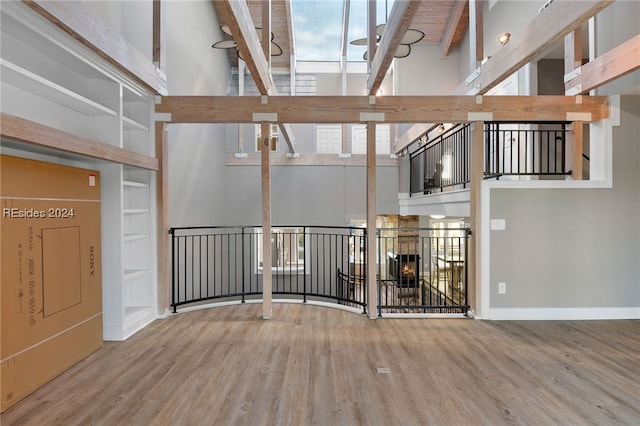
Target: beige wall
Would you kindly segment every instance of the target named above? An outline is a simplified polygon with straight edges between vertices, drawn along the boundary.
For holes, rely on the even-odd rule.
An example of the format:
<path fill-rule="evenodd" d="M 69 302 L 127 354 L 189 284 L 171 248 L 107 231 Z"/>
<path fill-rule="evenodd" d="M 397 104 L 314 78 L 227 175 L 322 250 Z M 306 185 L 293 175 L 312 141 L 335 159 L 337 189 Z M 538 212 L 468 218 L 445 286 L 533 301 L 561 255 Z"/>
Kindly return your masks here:
<path fill-rule="evenodd" d="M 640 191 L 640 147 L 637 143 L 637 136 L 640 132 L 640 96 L 621 98 L 621 126 L 613 128 L 613 189 L 491 189 L 490 218 L 506 220 L 506 231 L 489 231 L 490 243 L 490 299 L 492 308 L 609 308 L 640 307 Z M 507 293 L 502 295 L 497 293 L 497 282 L 507 282 Z"/>

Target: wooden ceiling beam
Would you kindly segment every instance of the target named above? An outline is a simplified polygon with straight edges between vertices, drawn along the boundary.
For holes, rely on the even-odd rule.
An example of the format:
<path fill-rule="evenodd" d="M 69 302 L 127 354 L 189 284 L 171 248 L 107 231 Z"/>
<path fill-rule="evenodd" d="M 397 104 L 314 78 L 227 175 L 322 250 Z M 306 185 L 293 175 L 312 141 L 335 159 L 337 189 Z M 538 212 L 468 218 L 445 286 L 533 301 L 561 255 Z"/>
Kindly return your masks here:
<path fill-rule="evenodd" d="M 456 1 L 445 33 L 442 40 L 441 44 L 442 50 L 442 57 L 447 57 L 450 49 L 453 42 L 454 37 L 463 15 L 464 10 L 468 3 L 468 0 L 464 0 L 462 1 Z"/>
<path fill-rule="evenodd" d="M 274 94 L 272 92 L 275 87 L 269 68 L 267 60 L 264 55 L 260 41 L 246 1 L 221 0 L 219 4 L 221 13 L 228 25 L 233 38 L 236 42 L 239 50 L 250 72 L 254 79 L 259 92 L 264 95 Z"/>
<path fill-rule="evenodd" d="M 578 68 L 569 75 L 576 75 L 565 83 L 565 90 L 569 93 L 575 94 L 580 93 L 586 93 L 615 79 L 632 72 L 640 69 L 640 33 L 627 41 L 619 45 Z"/>
<path fill-rule="evenodd" d="M 472 81 L 464 82 L 455 90 L 453 94 L 485 93 L 528 63 L 536 59 L 547 49 L 581 26 L 586 21 L 611 4 L 614 0 L 585 0 L 576 2 L 570 2 L 558 1 L 554 2 L 531 21 L 518 34 L 512 35 L 510 42 L 499 50 L 481 66 L 479 75 Z"/>
<path fill-rule="evenodd" d="M 610 116 L 606 97 L 570 96 L 393 96 L 375 97 L 375 103 L 370 103 L 370 96 L 282 96 L 256 97 L 198 96 L 166 96 L 156 106 L 156 113 L 171 113 L 171 123 L 255 123 L 265 121 L 291 123 L 365 123 L 371 121 L 394 123 L 453 122 L 488 121 L 598 121 Z"/>
<path fill-rule="evenodd" d="M 235 40 L 247 66 L 254 80 L 259 91 L 263 95 L 277 95 L 278 92 L 273 79 L 267 59 L 265 55 L 256 31 L 247 3 L 244 1 L 221 0 L 219 6 L 219 11 L 223 16 L 229 27 L 233 38 Z M 283 122 L 279 127 L 286 143 L 293 154 L 295 151 L 295 143 L 291 125 Z M 265 40 L 270 42 L 270 33 Z"/>
<path fill-rule="evenodd" d="M 403 37 L 408 29 L 414 16 L 420 5 L 420 0 L 395 1 L 394 3 L 389 18 L 386 24 L 385 29 L 371 64 L 371 68 L 367 84 L 367 88 L 369 95 L 375 95 L 379 89 Z"/>

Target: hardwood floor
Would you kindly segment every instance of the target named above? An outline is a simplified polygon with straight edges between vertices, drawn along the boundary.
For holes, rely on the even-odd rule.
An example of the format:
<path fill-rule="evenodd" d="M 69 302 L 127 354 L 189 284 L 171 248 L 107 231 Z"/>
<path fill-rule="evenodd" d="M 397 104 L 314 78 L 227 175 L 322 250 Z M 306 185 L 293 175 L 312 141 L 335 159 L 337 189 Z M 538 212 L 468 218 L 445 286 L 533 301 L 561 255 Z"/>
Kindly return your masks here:
<path fill-rule="evenodd" d="M 318 306 L 274 303 L 272 320 L 261 320 L 261 304 L 245 304 L 178 314 L 156 322 L 124 342 L 109 342 L 100 350 L 1 415 L 1 425 L 421 425 L 492 425 L 511 424 L 534 425 L 640 425 L 640 321 L 533 321 L 495 322 L 466 319 L 389 319 L 369 320 L 361 315 Z"/>

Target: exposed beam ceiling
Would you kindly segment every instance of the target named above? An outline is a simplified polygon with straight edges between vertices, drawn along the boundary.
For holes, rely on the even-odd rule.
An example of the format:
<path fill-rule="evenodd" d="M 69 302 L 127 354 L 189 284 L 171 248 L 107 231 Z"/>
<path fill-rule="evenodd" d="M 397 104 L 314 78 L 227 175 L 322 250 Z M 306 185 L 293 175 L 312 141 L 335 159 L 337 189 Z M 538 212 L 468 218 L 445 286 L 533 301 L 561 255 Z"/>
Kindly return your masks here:
<path fill-rule="evenodd" d="M 272 77 L 269 70 L 269 65 L 264 55 L 260 41 L 257 32 L 246 3 L 241 1 L 225 0 L 217 1 L 219 4 L 219 10 L 230 30 L 233 37 L 236 42 L 249 70 L 255 81 L 257 88 L 261 94 L 273 94 L 271 91 L 275 88 Z"/>
<path fill-rule="evenodd" d="M 269 117 L 271 122 L 302 123 L 360 123 L 372 121 L 395 123 L 451 122 L 464 122 L 481 120 L 492 121 L 555 121 L 562 119 L 569 121 L 597 121 L 608 117 L 607 97 L 531 96 L 393 96 L 374 97 L 375 103 L 367 96 L 270 96 L 266 99 L 257 97 L 170 96 L 161 98 L 161 103 L 156 105 L 156 112 L 171 114 L 170 123 L 248 123 L 264 121 L 263 117 Z"/>
<path fill-rule="evenodd" d="M 462 41 L 468 22 L 468 13 L 467 0 L 420 0 L 418 10 L 412 17 L 409 27 L 425 32 L 425 37 L 416 44 L 421 45 L 435 45 L 442 44 L 446 36 L 449 46 L 447 52 Z M 294 50 L 292 18 L 290 0 L 272 0 L 272 31 L 274 35 L 274 40 L 279 44 L 283 51 L 283 55 L 272 57 L 272 67 L 280 69 L 290 69 L 290 58 Z M 261 12 L 262 4 L 261 0 L 247 0 L 247 5 L 255 27 L 262 27 Z M 228 24 L 224 13 L 221 9 L 222 1 L 214 0 L 213 3 L 218 13 L 220 20 L 220 24 Z M 229 53 L 233 66 L 237 66 L 238 60 L 235 49 L 229 49 Z M 361 18 L 366 21 L 366 16 Z M 456 19 L 459 13 L 463 13 Z"/>
<path fill-rule="evenodd" d="M 554 2 L 531 21 L 516 36 L 512 36 L 511 41 L 484 63 L 480 68 L 480 72 L 477 78 L 469 83 L 465 82 L 456 89 L 454 94 L 478 93 L 483 94 L 485 93 L 528 63 L 534 61 L 547 49 L 564 38 L 568 34 L 581 27 L 582 23 L 594 16 L 614 1 L 612 0 L 585 0 L 577 2 Z"/>
<path fill-rule="evenodd" d="M 379 45 L 373 59 L 367 85 L 369 95 L 375 95 L 380 87 L 388 69 L 392 62 L 396 51 L 397 50 L 404 35 L 408 29 L 413 17 L 417 11 L 421 2 L 418 0 L 412 0 L 408 1 L 401 1 L 395 2 L 392 9 Z"/>
<path fill-rule="evenodd" d="M 248 8 L 247 3 L 239 1 L 227 0 L 221 0 L 219 6 L 219 11 L 223 16 L 234 38 L 259 91 L 263 95 L 277 95 L 278 92 L 272 77 L 269 64 L 266 58 Z M 280 124 L 281 132 L 291 152 L 295 152 L 295 144 L 292 129 L 289 124 Z M 269 46 L 269 37 L 263 38 L 266 42 Z M 269 31 L 270 25 L 266 25 L 265 31 Z"/>
<path fill-rule="evenodd" d="M 468 21 L 468 1 L 457 1 L 450 16 L 450 20 L 443 35 L 441 44 L 442 48 L 442 56 L 446 58 L 455 40 L 460 40 Z"/>

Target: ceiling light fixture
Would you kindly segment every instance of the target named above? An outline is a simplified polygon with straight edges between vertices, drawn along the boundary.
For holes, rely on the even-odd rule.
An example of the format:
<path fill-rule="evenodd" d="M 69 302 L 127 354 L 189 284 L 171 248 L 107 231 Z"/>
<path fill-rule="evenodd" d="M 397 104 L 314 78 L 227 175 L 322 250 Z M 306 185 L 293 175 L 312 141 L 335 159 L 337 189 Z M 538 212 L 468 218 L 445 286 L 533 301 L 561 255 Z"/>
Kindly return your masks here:
<path fill-rule="evenodd" d="M 504 34 L 499 35 L 498 40 L 499 43 L 504 46 L 505 45 L 509 42 L 511 35 L 509 32 L 502 33 Z"/>
<path fill-rule="evenodd" d="M 438 127 L 437 130 L 439 134 L 441 134 L 445 131 L 445 127 L 444 124 L 441 123 Z"/>
<path fill-rule="evenodd" d="M 227 49 L 236 48 L 237 54 L 239 58 L 245 60 L 242 57 L 240 52 L 237 48 L 237 44 L 235 40 L 231 39 L 226 39 L 214 43 L 211 48 Z M 274 41 L 274 35 L 271 31 L 271 56 L 279 56 L 283 54 L 281 47 Z M 225 25 L 221 25 L 220 28 L 225 35 L 232 36 L 229 26 Z M 257 32 L 259 41 L 262 41 L 262 32 L 260 27 L 256 27 Z"/>
<path fill-rule="evenodd" d="M 394 55 L 395 58 L 403 58 L 408 56 L 411 52 L 411 45 L 421 41 L 425 35 L 422 31 L 410 28 L 405 33 Z M 386 24 L 381 24 L 376 27 L 376 43 L 379 43 L 382 37 Z M 366 46 L 368 43 L 368 38 L 362 38 L 349 42 L 353 45 L 362 46 Z M 368 60 L 368 51 L 364 51 L 363 60 Z"/>

